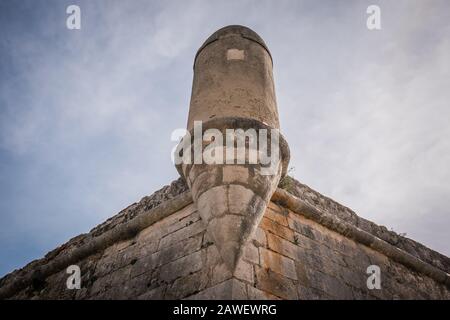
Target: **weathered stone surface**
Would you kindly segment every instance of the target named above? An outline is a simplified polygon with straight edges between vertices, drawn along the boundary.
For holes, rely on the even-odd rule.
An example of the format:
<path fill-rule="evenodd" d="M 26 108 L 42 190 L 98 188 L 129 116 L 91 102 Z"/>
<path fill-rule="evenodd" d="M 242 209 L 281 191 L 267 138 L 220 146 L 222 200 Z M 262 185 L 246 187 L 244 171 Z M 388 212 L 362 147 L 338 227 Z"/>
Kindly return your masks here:
<path fill-rule="evenodd" d="M 208 286 L 213 286 L 226 280 L 231 278 L 232 276 L 231 272 L 221 257 L 216 246 L 214 245 L 210 245 L 205 249 L 207 250 L 206 257 L 206 270 L 203 270 L 208 273 L 208 280 L 209 278 Z"/>
<path fill-rule="evenodd" d="M 297 280 L 297 275 L 295 269 L 294 261 L 281 255 L 277 253 L 263 248 L 259 248 L 261 265 L 269 269 L 293 280 Z"/>
<path fill-rule="evenodd" d="M 94 236 L 98 235 L 119 225 L 139 215 L 144 212 L 149 210 L 174 197 L 189 189 L 182 179 L 174 180 L 168 187 L 167 185 L 150 196 L 147 196 L 143 198 L 137 203 L 131 205 L 103 223 L 99 225 L 90 231 L 90 234 Z M 58 251 L 56 251 L 51 253 L 54 255 L 58 253 Z M 78 240 L 83 241 L 83 237 Z"/>
<path fill-rule="evenodd" d="M 249 175 L 249 169 L 244 166 L 236 165 L 234 166 L 224 166 L 223 169 L 223 182 L 227 184 L 241 184 L 245 185 L 248 183 Z"/>
<path fill-rule="evenodd" d="M 208 191 L 216 187 L 221 186 L 220 172 L 221 168 L 217 166 L 206 166 L 206 167 L 202 165 L 203 170 L 198 172 L 198 176 L 193 175 L 196 171 L 193 169 L 197 168 L 197 165 L 193 165 L 190 174 L 190 178 L 192 182 L 191 192 L 194 197 L 194 200 L 198 199 L 203 193 Z"/>
<path fill-rule="evenodd" d="M 228 205 L 229 213 L 234 214 L 240 214 L 245 215 L 247 211 L 251 205 L 251 202 L 254 196 L 254 192 L 250 189 L 244 187 L 240 185 L 230 185 L 228 188 Z"/>
<path fill-rule="evenodd" d="M 275 204 L 270 204 L 265 216 L 253 235 L 244 246 L 241 258 L 233 275 L 213 241 L 205 234 L 206 229 L 194 205 L 190 205 L 142 230 L 128 240 L 122 240 L 95 254 L 82 259 L 79 264 L 82 274 L 82 290 L 68 290 L 65 283 L 68 276 L 63 269 L 45 278 L 36 277 L 36 281 L 9 298 L 24 299 L 181 299 L 190 298 L 279 299 L 450 299 L 449 289 L 442 283 L 389 258 L 381 252 L 354 241 L 320 224 Z M 381 290 L 367 288 L 367 267 L 374 264 L 381 268 Z M 16 272 L 0 280 L 0 286 L 7 284 L 25 271 Z M 76 245 L 72 243 L 58 252 L 58 256 L 71 254 Z M 31 270 L 41 262 L 34 262 L 24 269 Z M 287 225 L 281 220 L 274 214 L 287 218 Z M 53 260 L 56 254 L 51 254 L 47 261 Z M 428 252 L 429 257 L 437 255 Z M 445 264 L 441 261 L 436 266 Z"/>
<path fill-rule="evenodd" d="M 172 245 L 167 247 L 163 247 L 160 251 L 153 253 L 151 257 L 154 262 L 154 266 L 160 266 L 199 250 L 201 247 L 202 240 L 203 238 L 203 234 L 195 234 L 195 235 L 179 242 L 177 242 Z"/>
<path fill-rule="evenodd" d="M 242 230 L 245 226 L 243 217 L 235 215 L 224 215 L 224 216 L 211 220 L 207 228 L 207 232 L 214 237 L 214 242 L 218 249 L 224 261 L 233 273 L 237 262 L 241 251 L 242 242 L 241 238 Z"/>
<path fill-rule="evenodd" d="M 248 299 L 253 300 L 280 300 L 280 298 L 264 291 L 258 289 L 252 286 L 248 285 L 247 286 Z"/>
<path fill-rule="evenodd" d="M 207 232 L 218 248 L 224 260 L 232 272 L 236 268 L 236 264 L 246 243 L 253 235 L 263 214 L 266 207 L 266 203 L 255 191 L 252 184 L 244 186 L 237 184 L 224 184 L 219 186 L 213 186 L 198 197 L 197 205 L 200 215 L 207 226 Z M 202 174 L 214 175 L 213 171 L 209 170 Z M 269 187 L 266 192 L 273 190 Z M 224 167 L 226 173 L 228 165 Z M 216 182 L 216 178 L 210 178 Z M 229 178 L 226 182 L 231 182 Z M 196 199 L 195 193 L 193 198 Z M 193 192 L 197 192 L 193 188 Z"/>
<path fill-rule="evenodd" d="M 255 233 L 253 241 L 253 244 L 258 247 L 266 247 L 267 245 L 267 238 L 265 232 L 262 228 L 258 227 Z"/>
<path fill-rule="evenodd" d="M 298 291 L 298 296 L 299 300 L 328 300 L 332 298 L 331 296 L 324 292 L 315 288 L 311 287 L 306 287 L 302 285 L 299 284 L 297 287 Z"/>
<path fill-rule="evenodd" d="M 184 277 L 179 278 L 173 282 L 173 284 L 167 288 L 166 293 L 164 297 L 166 299 L 180 299 L 196 293 L 202 288 L 204 287 L 208 280 L 207 278 L 207 274 L 201 271 L 199 271 L 188 275 Z"/>
<path fill-rule="evenodd" d="M 197 221 L 197 222 L 190 224 L 189 224 L 184 228 L 178 230 L 161 238 L 160 242 L 159 243 L 159 250 L 160 250 L 165 247 L 172 245 L 178 242 L 188 238 L 196 235 L 204 231 L 204 226 L 202 221 Z"/>
<path fill-rule="evenodd" d="M 218 186 L 208 190 L 200 196 L 197 202 L 197 206 L 199 210 L 201 216 L 203 220 L 206 224 L 213 218 L 222 216 L 227 213 L 228 209 L 228 201 L 227 196 L 228 186 Z M 210 237 L 214 237 L 211 234 Z"/>
<path fill-rule="evenodd" d="M 302 256 L 301 251 L 302 253 L 302 248 L 295 244 L 289 241 L 274 234 L 270 233 L 269 232 L 267 237 L 268 241 L 268 248 L 273 251 L 296 260 L 301 260 Z"/>
<path fill-rule="evenodd" d="M 355 212 L 348 208 L 323 195 L 294 179 L 290 178 L 290 182 L 288 188 L 288 192 L 321 211 L 330 213 L 351 224 L 365 231 L 378 237 L 418 258 L 447 272 L 450 272 L 450 258 L 428 248 L 423 245 L 412 240 L 401 236 L 392 231 L 387 230 L 387 228 L 376 224 L 363 218 L 357 216 Z"/>
<path fill-rule="evenodd" d="M 273 209 L 273 205 L 272 207 L 269 207 L 265 214 L 265 217 L 274 221 L 281 225 L 286 226 L 288 226 L 286 215 L 285 215 L 277 208 L 278 209 Z"/>
<path fill-rule="evenodd" d="M 161 268 L 159 276 L 162 281 L 169 282 L 179 277 L 182 277 L 194 272 L 199 271 L 202 267 L 202 252 L 198 251 L 187 256 L 183 257 L 168 264 Z"/>
<path fill-rule="evenodd" d="M 254 277 L 253 266 L 243 260 L 240 260 L 237 264 L 236 269 L 233 275 L 235 277 L 240 280 L 242 280 L 249 283 L 253 285 L 254 281 Z"/>
<path fill-rule="evenodd" d="M 260 227 L 264 230 L 269 233 L 275 234 L 291 242 L 294 242 L 294 231 L 286 227 L 279 224 L 272 220 L 265 217 L 263 217 L 262 221 L 261 219 Z"/>
<path fill-rule="evenodd" d="M 238 300 L 243 299 L 247 299 L 246 285 L 240 281 L 235 279 L 229 279 L 205 290 L 187 298 L 193 300 L 204 300 L 206 299 L 211 300 L 230 299 L 234 299 Z"/>
<path fill-rule="evenodd" d="M 308 286 L 322 291 L 333 297 L 341 299 L 352 299 L 353 297 L 351 288 L 347 285 L 338 279 L 334 277 L 321 272 L 317 270 L 313 270 L 309 269 L 307 273 L 308 281 Z"/>
<path fill-rule="evenodd" d="M 244 246 L 242 259 L 244 259 L 244 260 L 254 264 L 258 264 L 260 263 L 259 256 L 259 251 L 257 247 L 252 243 L 248 243 Z"/>
<path fill-rule="evenodd" d="M 298 219 L 287 219 L 288 221 L 289 227 L 297 232 L 302 235 L 311 239 L 319 242 L 323 242 L 322 238 L 321 233 L 315 230 L 310 226 L 306 224 L 302 224 Z"/>
<path fill-rule="evenodd" d="M 160 300 L 164 298 L 164 293 L 166 289 L 166 286 L 165 285 L 152 289 L 149 291 L 137 297 L 137 300 Z"/>
<path fill-rule="evenodd" d="M 297 292 L 295 284 L 292 280 L 281 275 L 277 273 L 261 267 L 256 267 L 255 271 L 257 280 L 256 287 L 261 290 L 272 294 L 281 298 L 286 299 L 293 300 L 298 298 Z"/>

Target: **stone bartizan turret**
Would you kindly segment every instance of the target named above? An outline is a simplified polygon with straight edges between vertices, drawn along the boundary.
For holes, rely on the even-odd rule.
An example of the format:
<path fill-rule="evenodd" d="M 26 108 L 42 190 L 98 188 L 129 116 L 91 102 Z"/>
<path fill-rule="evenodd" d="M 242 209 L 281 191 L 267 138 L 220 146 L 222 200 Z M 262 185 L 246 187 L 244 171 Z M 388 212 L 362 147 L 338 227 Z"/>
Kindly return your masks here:
<path fill-rule="evenodd" d="M 190 142 L 183 152 L 191 152 L 190 159 L 194 159 L 195 131 L 194 122 L 202 121 L 202 134 L 216 130 L 225 138 L 212 148 L 209 141 L 203 141 L 202 151 L 212 149 L 223 154 L 224 164 L 220 163 L 179 164 L 177 168 L 188 184 L 201 217 L 206 225 L 207 233 L 218 248 L 221 256 L 233 273 L 245 244 L 252 237 L 281 178 L 285 175 L 289 159 L 289 148 L 281 135 L 278 139 L 279 120 L 273 79 L 271 55 L 265 43 L 254 31 L 242 26 L 228 26 L 213 33 L 198 50 L 194 63 L 194 76 L 187 128 L 190 132 Z M 271 164 L 272 171 L 268 174 L 263 171 L 265 166 L 261 163 L 262 143 L 260 139 L 252 145 L 251 140 L 244 141 L 244 136 L 230 134 L 230 128 L 236 132 L 255 132 L 258 138 L 269 134 L 267 144 L 274 159 Z M 245 152 L 245 148 L 248 152 L 239 165 L 239 151 Z M 250 151 L 259 156 L 256 161 L 251 162 Z M 280 153 L 275 153 L 270 147 L 279 149 Z"/>

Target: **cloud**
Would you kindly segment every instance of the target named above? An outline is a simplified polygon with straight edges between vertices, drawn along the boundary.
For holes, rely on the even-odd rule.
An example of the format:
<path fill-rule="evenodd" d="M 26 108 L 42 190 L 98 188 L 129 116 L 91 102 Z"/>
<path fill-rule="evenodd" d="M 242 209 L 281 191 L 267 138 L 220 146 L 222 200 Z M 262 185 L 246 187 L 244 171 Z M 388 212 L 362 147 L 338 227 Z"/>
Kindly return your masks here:
<path fill-rule="evenodd" d="M 383 31 L 373 35 L 362 28 L 355 29 L 347 39 L 329 39 L 322 49 L 325 53 L 314 58 L 310 56 L 311 47 L 301 52 L 301 46 L 292 49 L 305 61 L 311 61 L 310 65 L 291 62 L 288 70 L 284 70 L 283 88 L 281 100 L 287 116 L 282 123 L 289 141 L 295 141 L 292 164 L 297 168 L 297 178 L 356 210 L 358 214 L 400 232 L 405 232 L 411 237 L 445 253 L 449 252 L 448 239 L 443 226 L 450 226 L 448 211 L 450 189 L 446 183 L 450 173 L 448 166 L 450 146 L 447 138 L 450 133 L 447 123 L 449 98 L 446 88 L 449 76 L 448 59 L 449 46 L 448 37 L 450 33 L 444 18 L 438 14 L 445 9 L 438 6 L 431 10 L 406 11 L 396 8 L 384 7 Z M 314 35 L 314 39 L 326 39 L 329 29 L 325 28 Z M 289 73 L 302 73 L 297 82 L 291 83 Z M 300 114 L 301 121 L 290 116 L 295 112 Z M 353 28 L 352 22 L 341 28 Z M 427 34 L 433 34 L 433 38 L 426 38 Z M 419 11 L 421 20 L 416 19 Z"/>

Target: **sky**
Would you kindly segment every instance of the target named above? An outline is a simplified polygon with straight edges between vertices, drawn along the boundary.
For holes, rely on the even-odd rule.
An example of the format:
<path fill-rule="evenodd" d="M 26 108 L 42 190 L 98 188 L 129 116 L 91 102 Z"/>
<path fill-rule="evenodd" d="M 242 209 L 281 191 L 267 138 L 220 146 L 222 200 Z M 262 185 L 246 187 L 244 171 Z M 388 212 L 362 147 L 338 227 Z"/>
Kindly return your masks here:
<path fill-rule="evenodd" d="M 186 125 L 193 73 L 192 66 L 196 51 L 208 36 L 223 26 L 237 23 L 250 27 L 265 40 L 273 56 L 275 85 L 282 131 L 290 146 L 292 175 L 301 182 L 351 208 L 360 215 L 450 256 L 450 89 L 450 2 L 445 0 L 349 1 L 208 1 L 18 0 L 0 0 L 0 276 L 25 265 L 75 236 L 84 233 L 129 205 L 179 177 L 169 157 L 175 143 L 170 138 L 172 131 Z M 73 4 L 81 7 L 81 30 L 69 30 L 66 26 L 66 7 Z M 368 30 L 366 9 L 373 3 L 381 8 L 381 30 Z"/>

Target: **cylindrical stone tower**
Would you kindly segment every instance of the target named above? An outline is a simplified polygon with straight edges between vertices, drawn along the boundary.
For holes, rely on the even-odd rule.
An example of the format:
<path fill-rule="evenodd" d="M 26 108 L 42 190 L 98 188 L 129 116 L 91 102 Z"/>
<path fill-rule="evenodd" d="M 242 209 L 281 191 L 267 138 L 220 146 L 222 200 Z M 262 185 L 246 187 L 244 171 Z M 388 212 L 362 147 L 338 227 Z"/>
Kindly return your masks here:
<path fill-rule="evenodd" d="M 228 26 L 217 31 L 207 39 L 198 51 L 194 63 L 194 76 L 188 122 L 188 130 L 193 128 L 193 121 L 198 120 L 206 121 L 226 117 L 239 117 L 257 120 L 274 128 L 279 128 L 279 121 L 274 87 L 271 56 L 263 40 L 254 31 L 242 26 Z"/>
<path fill-rule="evenodd" d="M 265 43 L 254 31 L 242 26 L 227 26 L 217 31 L 207 39 L 197 52 L 194 63 L 194 77 L 187 129 L 189 133 L 181 142 L 176 152 L 180 157 L 184 155 L 184 163 L 177 163 L 177 169 L 187 182 L 200 215 L 206 226 L 209 237 L 215 243 L 222 258 L 233 273 L 241 255 L 243 246 L 253 235 L 278 184 L 281 177 L 285 174 L 289 160 L 289 147 L 279 132 L 279 120 L 274 87 L 272 68 L 272 57 Z"/>

